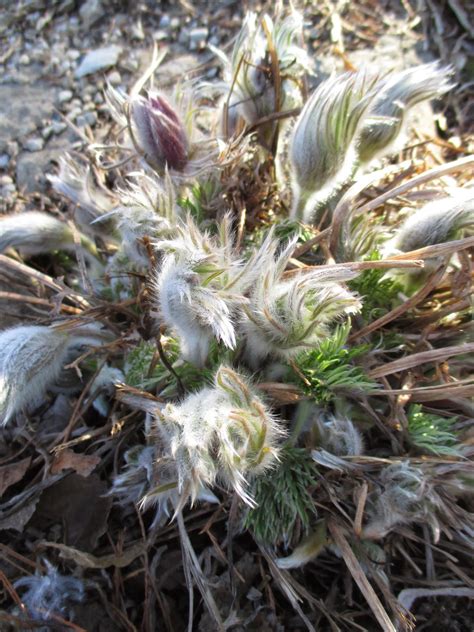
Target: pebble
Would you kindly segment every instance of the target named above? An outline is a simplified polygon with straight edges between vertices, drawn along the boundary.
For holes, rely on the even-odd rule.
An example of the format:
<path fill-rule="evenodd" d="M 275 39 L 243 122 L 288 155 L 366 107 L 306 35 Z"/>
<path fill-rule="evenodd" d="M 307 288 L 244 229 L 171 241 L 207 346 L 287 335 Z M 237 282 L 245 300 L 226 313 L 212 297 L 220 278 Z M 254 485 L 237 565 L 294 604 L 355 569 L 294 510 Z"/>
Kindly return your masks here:
<path fill-rule="evenodd" d="M 97 114 L 94 112 L 86 112 L 82 114 L 81 114 L 77 117 L 75 122 L 78 127 L 83 127 L 87 125 L 92 126 L 96 125 L 97 119 Z"/>
<path fill-rule="evenodd" d="M 86 54 L 79 66 L 75 72 L 75 77 L 80 78 L 104 69 L 114 66 L 118 61 L 119 57 L 122 52 L 122 47 L 114 45 L 108 47 L 97 49 Z"/>
<path fill-rule="evenodd" d="M 7 168 L 10 161 L 10 156 L 7 154 L 5 153 L 0 155 L 0 169 L 4 169 Z"/>
<path fill-rule="evenodd" d="M 60 134 L 67 128 L 67 124 L 65 122 L 61 121 L 53 121 L 51 126 L 55 135 L 59 135 Z"/>
<path fill-rule="evenodd" d="M 170 28 L 174 30 L 176 30 L 179 28 L 180 24 L 180 19 L 177 17 L 173 17 L 171 20 L 170 24 Z"/>
<path fill-rule="evenodd" d="M 13 158 L 17 156 L 19 152 L 19 146 L 18 142 L 14 141 L 9 141 L 7 144 L 6 150 L 8 154 L 11 158 Z"/>
<path fill-rule="evenodd" d="M 7 175 L 4 175 L 0 177 L 0 186 L 3 186 L 8 185 L 13 183 L 13 178 Z"/>
<path fill-rule="evenodd" d="M 61 103 L 65 103 L 71 100 L 73 96 L 73 92 L 70 90 L 61 90 L 58 95 L 58 102 Z"/>
<path fill-rule="evenodd" d="M 164 40 L 168 38 L 168 33 L 164 30 L 157 30 L 153 32 L 152 37 L 154 41 L 160 41 Z"/>
<path fill-rule="evenodd" d="M 121 84 L 122 80 L 120 73 L 117 71 L 112 71 L 107 77 L 108 81 L 111 85 L 116 86 Z"/>
<path fill-rule="evenodd" d="M 16 188 L 14 184 L 7 184 L 1 188 L 1 197 L 6 199 L 10 197 L 12 194 L 16 192 Z"/>
<path fill-rule="evenodd" d="M 44 148 L 44 139 L 39 137 L 35 137 L 28 139 L 24 144 L 24 148 L 29 151 L 31 152 L 35 152 L 40 151 Z"/>
<path fill-rule="evenodd" d="M 54 132 L 53 127 L 52 125 L 47 125 L 49 126 L 44 127 L 41 133 L 43 139 L 47 140 L 52 136 Z"/>
<path fill-rule="evenodd" d="M 101 0 L 88 0 L 80 7 L 79 12 L 81 19 L 87 29 L 88 28 L 100 20 L 104 14 L 104 9 L 100 1 Z"/>
<path fill-rule="evenodd" d="M 204 47 L 208 36 L 208 29 L 205 27 L 200 27 L 194 28 L 189 32 L 189 44 L 190 50 L 195 50 Z"/>
<path fill-rule="evenodd" d="M 19 59 L 19 63 L 22 65 L 29 65 L 30 63 L 30 59 L 28 55 L 26 54 L 22 54 Z"/>
<path fill-rule="evenodd" d="M 165 14 L 160 18 L 159 27 L 162 29 L 168 28 L 171 24 L 171 20 L 169 16 L 170 15 Z"/>

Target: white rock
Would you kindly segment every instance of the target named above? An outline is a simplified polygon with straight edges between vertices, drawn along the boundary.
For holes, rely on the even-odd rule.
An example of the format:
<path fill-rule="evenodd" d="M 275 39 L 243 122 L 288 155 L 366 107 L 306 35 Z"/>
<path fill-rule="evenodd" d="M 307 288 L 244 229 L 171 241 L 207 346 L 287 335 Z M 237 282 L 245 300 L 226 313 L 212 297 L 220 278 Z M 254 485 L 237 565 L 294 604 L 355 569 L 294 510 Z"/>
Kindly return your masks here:
<path fill-rule="evenodd" d="M 44 139 L 39 137 L 35 137 L 28 139 L 24 144 L 24 148 L 31 152 L 35 152 L 40 151 L 44 148 Z"/>
<path fill-rule="evenodd" d="M 58 95 L 58 102 L 61 103 L 65 103 L 71 100 L 73 96 L 73 92 L 70 90 L 61 90 Z"/>
<path fill-rule="evenodd" d="M 114 66 L 117 62 L 122 51 L 120 46 L 113 45 L 108 47 L 97 49 L 88 53 L 83 59 L 81 63 L 75 72 L 75 77 L 80 78 L 104 69 Z"/>

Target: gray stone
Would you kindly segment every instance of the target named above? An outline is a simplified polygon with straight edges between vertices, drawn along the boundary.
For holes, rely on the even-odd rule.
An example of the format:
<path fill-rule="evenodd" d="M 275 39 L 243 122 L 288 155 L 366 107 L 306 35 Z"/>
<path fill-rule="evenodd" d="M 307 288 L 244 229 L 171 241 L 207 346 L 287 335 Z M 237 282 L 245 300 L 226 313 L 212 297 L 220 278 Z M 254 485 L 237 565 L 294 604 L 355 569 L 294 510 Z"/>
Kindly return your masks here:
<path fill-rule="evenodd" d="M 58 135 L 62 133 L 67 128 L 67 124 L 65 122 L 59 121 L 53 121 L 51 126 L 55 135 Z"/>
<path fill-rule="evenodd" d="M 7 168 L 10 161 L 10 157 L 9 155 L 5 153 L 0 155 L 0 169 L 4 169 Z"/>
<path fill-rule="evenodd" d="M 22 54 L 19 59 L 19 63 L 22 65 L 29 65 L 31 60 L 30 61 L 30 57 L 26 54 Z"/>
<path fill-rule="evenodd" d="M 88 53 L 84 58 L 75 72 L 75 77 L 80 78 L 111 67 L 115 65 L 118 61 L 119 57 L 122 52 L 122 47 L 114 45 L 108 47 L 97 49 Z"/>
<path fill-rule="evenodd" d="M 104 13 L 104 9 L 100 1 L 101 0 L 87 0 L 80 8 L 79 12 L 83 25 L 88 28 L 96 23 L 103 17 Z"/>
<path fill-rule="evenodd" d="M 169 16 L 170 15 L 165 14 L 160 18 L 159 27 L 163 29 L 168 28 L 171 24 L 171 20 Z"/>
<path fill-rule="evenodd" d="M 47 141 L 53 134 L 54 133 L 53 126 L 51 125 L 47 125 L 49 126 L 44 127 L 41 133 L 43 139 Z"/>
<path fill-rule="evenodd" d="M 8 198 L 13 194 L 16 192 L 16 188 L 14 184 L 10 183 L 5 185 L 0 189 L 2 197 L 7 198 Z"/>
<path fill-rule="evenodd" d="M 65 103 L 71 100 L 73 96 L 73 92 L 71 90 L 65 89 L 67 90 L 61 90 L 58 95 L 58 101 L 60 104 Z"/>
<path fill-rule="evenodd" d="M 112 71 L 107 77 L 108 82 L 113 86 L 117 86 L 121 84 L 122 80 L 120 73 L 117 71 Z"/>
<path fill-rule="evenodd" d="M 40 151 L 44 148 L 44 139 L 39 137 L 32 137 L 34 138 L 29 138 L 24 144 L 24 148 L 31 152 L 35 152 Z"/>
<path fill-rule="evenodd" d="M 189 33 L 189 42 L 190 50 L 196 50 L 204 47 L 209 33 L 208 28 L 204 27 L 193 28 Z"/>
<path fill-rule="evenodd" d="M 84 114 L 84 116 L 86 123 L 90 126 L 94 126 L 97 122 L 97 115 L 95 111 L 89 111 Z"/>

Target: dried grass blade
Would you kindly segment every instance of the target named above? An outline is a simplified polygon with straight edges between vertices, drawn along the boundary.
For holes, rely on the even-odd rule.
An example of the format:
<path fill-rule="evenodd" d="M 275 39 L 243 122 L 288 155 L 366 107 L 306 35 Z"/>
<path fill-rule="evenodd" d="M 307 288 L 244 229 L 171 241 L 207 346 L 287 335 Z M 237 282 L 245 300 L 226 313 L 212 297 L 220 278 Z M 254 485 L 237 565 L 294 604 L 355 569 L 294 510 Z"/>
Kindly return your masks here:
<path fill-rule="evenodd" d="M 470 343 L 461 345 L 451 346 L 418 353 L 387 363 L 370 371 L 368 375 L 372 378 L 377 378 L 392 374 L 397 372 L 406 370 L 425 363 L 443 361 L 453 356 L 474 352 L 474 343 Z"/>
<path fill-rule="evenodd" d="M 328 522 L 328 526 L 335 543 L 340 550 L 344 560 L 353 578 L 364 596 L 374 615 L 384 631 L 385 632 L 396 632 L 396 629 L 371 585 L 368 580 L 359 562 L 353 552 L 341 529 L 332 517 Z"/>

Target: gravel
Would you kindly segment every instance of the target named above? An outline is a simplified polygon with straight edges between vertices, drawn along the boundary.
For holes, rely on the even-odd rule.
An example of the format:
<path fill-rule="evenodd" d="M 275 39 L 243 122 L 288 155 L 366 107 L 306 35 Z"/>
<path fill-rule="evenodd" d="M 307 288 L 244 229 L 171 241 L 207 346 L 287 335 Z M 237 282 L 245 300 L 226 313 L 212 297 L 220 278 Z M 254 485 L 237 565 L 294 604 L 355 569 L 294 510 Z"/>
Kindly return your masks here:
<path fill-rule="evenodd" d="M 43 138 L 39 137 L 32 137 L 34 138 L 29 138 L 24 144 L 24 148 L 30 152 L 34 152 L 41 151 L 44 147 L 45 142 Z"/>

